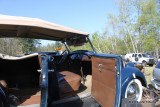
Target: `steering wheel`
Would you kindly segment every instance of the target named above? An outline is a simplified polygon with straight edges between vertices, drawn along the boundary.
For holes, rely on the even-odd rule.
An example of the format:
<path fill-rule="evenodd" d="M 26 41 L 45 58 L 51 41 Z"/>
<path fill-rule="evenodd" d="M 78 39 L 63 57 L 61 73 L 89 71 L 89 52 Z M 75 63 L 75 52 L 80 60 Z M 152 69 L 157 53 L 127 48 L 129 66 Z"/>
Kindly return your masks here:
<path fill-rule="evenodd" d="M 64 50 L 61 55 L 63 55 L 67 53 L 67 50 Z"/>
<path fill-rule="evenodd" d="M 62 61 L 63 63 L 66 58 L 67 58 L 68 54 L 65 50 L 61 55 L 64 55 L 62 57 L 58 62 L 58 64 L 62 63 Z"/>

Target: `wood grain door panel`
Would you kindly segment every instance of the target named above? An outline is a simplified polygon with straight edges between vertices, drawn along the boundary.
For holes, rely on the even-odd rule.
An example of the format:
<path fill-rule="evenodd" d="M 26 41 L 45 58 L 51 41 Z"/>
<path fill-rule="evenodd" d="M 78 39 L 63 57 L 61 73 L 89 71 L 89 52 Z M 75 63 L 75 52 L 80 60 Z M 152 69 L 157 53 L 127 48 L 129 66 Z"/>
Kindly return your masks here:
<path fill-rule="evenodd" d="M 115 100 L 116 86 L 116 68 L 115 70 L 116 63 L 116 59 L 114 58 L 104 58 L 96 57 L 92 57 L 92 87 L 91 94 L 95 100 L 99 102 L 103 107 L 114 107 Z"/>

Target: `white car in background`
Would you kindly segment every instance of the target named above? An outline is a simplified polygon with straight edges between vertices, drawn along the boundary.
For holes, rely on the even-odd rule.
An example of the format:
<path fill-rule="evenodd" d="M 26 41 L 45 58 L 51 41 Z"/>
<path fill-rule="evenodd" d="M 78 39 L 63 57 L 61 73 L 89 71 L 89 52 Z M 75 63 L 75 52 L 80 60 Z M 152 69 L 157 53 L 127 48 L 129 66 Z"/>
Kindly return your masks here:
<path fill-rule="evenodd" d="M 143 65 L 146 66 L 146 65 L 153 66 L 154 62 L 155 64 L 154 58 L 153 58 L 147 54 L 141 53 L 128 53 L 130 54 L 126 54 L 125 57 L 126 61 L 128 58 L 130 62 L 136 63 L 135 58 L 136 57 L 138 57 L 138 63 Z"/>

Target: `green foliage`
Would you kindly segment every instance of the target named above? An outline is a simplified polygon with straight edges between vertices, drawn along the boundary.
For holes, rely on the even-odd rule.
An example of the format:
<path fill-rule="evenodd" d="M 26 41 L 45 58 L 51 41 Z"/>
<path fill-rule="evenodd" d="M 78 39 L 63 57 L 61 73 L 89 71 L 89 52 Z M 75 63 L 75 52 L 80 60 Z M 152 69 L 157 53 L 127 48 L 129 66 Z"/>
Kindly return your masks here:
<path fill-rule="evenodd" d="M 22 46 L 22 51 L 23 53 L 27 53 L 34 52 L 34 51 L 36 47 L 36 45 L 40 44 L 40 41 L 36 39 L 24 38 L 18 38 L 19 42 Z"/>
<path fill-rule="evenodd" d="M 61 48 L 63 44 L 60 42 L 56 41 L 55 44 L 54 44 L 56 48 Z"/>
<path fill-rule="evenodd" d="M 121 0 L 116 4 L 118 5 L 119 15 L 115 16 L 111 14 L 109 14 L 109 24 L 112 28 L 113 29 L 109 29 L 110 34 L 113 39 L 109 39 L 112 41 L 112 45 L 114 41 L 112 40 L 115 38 L 117 38 L 121 45 L 125 46 L 124 47 L 120 47 L 121 48 L 120 50 L 122 51 L 118 51 L 119 47 L 118 44 L 116 43 L 117 45 L 113 45 L 112 48 L 114 48 L 114 53 L 123 54 L 123 52 L 129 53 L 132 52 L 154 52 L 158 49 L 160 49 L 159 38 L 160 38 L 159 34 L 160 30 L 159 26 L 160 22 L 160 11 L 159 13 L 160 7 L 160 3 L 159 3 L 155 0 Z M 116 32 L 118 32 L 118 34 L 113 34 Z"/>
<path fill-rule="evenodd" d="M 157 41 L 157 34 L 159 34 L 159 25 L 158 25 L 160 20 L 159 19 L 158 11 L 157 8 L 157 4 L 155 0 L 145 0 L 145 4 L 144 2 L 142 6 L 141 4 L 141 7 L 139 11 L 142 13 L 138 15 L 137 19 L 137 23 L 135 25 L 135 31 L 139 33 L 138 38 L 142 43 L 142 47 L 140 47 L 144 50 L 142 51 L 147 51 L 151 52 L 155 50 L 154 49 L 153 47 L 157 47 L 157 44 L 154 43 L 159 41 Z"/>
<path fill-rule="evenodd" d="M 0 49 L 1 47 L 0 53 L 11 55 L 23 54 L 22 53 L 22 46 L 18 43 L 18 39 L 12 38 L 1 38 L 0 41 Z"/>
<path fill-rule="evenodd" d="M 38 52 L 51 52 L 56 50 L 56 48 L 62 48 L 63 46 L 64 45 L 60 42 L 57 41 L 51 44 L 49 44 L 45 46 L 38 45 L 40 46 L 36 47 L 35 51 Z"/>

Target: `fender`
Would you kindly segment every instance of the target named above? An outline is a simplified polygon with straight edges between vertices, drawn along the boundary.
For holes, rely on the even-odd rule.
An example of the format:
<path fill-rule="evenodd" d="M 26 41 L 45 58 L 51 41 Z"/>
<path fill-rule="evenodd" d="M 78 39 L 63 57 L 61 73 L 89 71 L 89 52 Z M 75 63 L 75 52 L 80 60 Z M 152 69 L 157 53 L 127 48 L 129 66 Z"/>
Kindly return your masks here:
<path fill-rule="evenodd" d="M 122 83 L 121 91 L 122 89 L 122 95 L 121 93 L 122 96 L 120 97 L 124 98 L 126 88 L 128 84 L 132 79 L 136 78 L 140 80 L 143 86 L 148 88 L 148 87 L 144 74 L 138 69 L 134 67 L 130 66 L 126 66 L 123 70 L 122 68 L 122 80 L 121 85 Z"/>
<path fill-rule="evenodd" d="M 7 96 L 5 92 L 1 86 L 0 87 L 0 105 L 3 101 L 4 107 L 9 107 L 9 104 Z"/>

